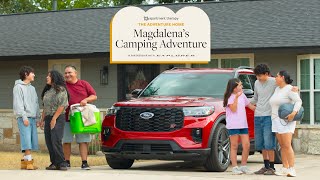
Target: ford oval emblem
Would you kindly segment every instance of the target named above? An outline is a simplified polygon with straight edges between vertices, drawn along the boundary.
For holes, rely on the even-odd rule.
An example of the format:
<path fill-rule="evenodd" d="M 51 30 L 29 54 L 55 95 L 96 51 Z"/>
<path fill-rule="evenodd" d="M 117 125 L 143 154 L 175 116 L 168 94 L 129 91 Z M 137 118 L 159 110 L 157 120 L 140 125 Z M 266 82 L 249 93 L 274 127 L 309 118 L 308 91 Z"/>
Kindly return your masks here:
<path fill-rule="evenodd" d="M 149 112 L 144 112 L 140 114 L 140 116 L 142 119 L 146 119 L 146 120 L 151 118 L 155 115 L 153 113 Z"/>

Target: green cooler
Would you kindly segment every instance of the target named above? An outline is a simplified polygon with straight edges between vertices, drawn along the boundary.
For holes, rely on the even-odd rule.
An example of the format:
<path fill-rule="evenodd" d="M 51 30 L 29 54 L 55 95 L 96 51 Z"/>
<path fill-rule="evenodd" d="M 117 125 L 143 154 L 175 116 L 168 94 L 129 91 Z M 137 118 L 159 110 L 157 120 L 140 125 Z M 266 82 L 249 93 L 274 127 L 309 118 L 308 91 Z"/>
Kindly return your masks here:
<path fill-rule="evenodd" d="M 82 115 L 80 110 L 77 108 L 80 107 L 80 104 L 75 104 L 70 107 L 70 122 L 71 132 L 75 134 L 93 134 L 100 133 L 101 131 L 102 126 L 101 122 L 100 111 L 93 105 L 89 104 L 86 106 L 93 106 L 94 108 L 94 114 L 96 122 L 97 123 L 87 126 L 85 126 L 82 119 Z"/>

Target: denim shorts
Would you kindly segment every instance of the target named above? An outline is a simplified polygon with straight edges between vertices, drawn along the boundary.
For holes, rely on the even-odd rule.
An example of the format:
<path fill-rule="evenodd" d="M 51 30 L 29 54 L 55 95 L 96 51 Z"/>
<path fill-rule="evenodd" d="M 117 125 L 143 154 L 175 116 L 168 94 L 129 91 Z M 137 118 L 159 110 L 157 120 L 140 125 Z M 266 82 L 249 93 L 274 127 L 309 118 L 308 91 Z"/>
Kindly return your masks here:
<path fill-rule="evenodd" d="M 29 122 L 29 125 L 27 126 L 24 125 L 23 120 L 22 118 L 17 118 L 17 122 L 20 134 L 20 139 L 21 151 L 30 150 L 39 150 L 38 141 L 38 136 L 36 123 L 36 119 L 34 118 L 28 118 Z"/>
<path fill-rule="evenodd" d="M 248 134 L 248 128 L 244 128 L 242 129 L 228 129 L 229 135 L 229 136 L 236 135 Z"/>
<path fill-rule="evenodd" d="M 64 130 L 63 143 L 72 143 L 75 135 L 76 141 L 78 144 L 81 143 L 87 143 L 91 142 L 91 138 L 90 134 L 74 134 L 71 132 L 70 123 L 71 122 L 66 122 L 65 125 Z"/>
<path fill-rule="evenodd" d="M 275 139 L 275 135 L 272 131 L 272 123 L 271 116 L 256 116 L 254 121 L 255 129 L 255 147 L 257 151 L 264 150 L 273 150 L 276 148 Z"/>

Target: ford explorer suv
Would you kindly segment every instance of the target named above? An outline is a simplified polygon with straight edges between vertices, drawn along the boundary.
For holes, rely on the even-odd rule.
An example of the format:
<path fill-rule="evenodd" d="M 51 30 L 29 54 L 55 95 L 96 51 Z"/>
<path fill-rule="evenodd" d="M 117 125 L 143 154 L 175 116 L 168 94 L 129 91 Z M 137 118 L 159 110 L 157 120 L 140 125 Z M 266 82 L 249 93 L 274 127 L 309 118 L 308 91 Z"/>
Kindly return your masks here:
<path fill-rule="evenodd" d="M 254 94 L 254 82 L 257 80 L 251 68 L 244 67 L 233 69 L 186 68 L 173 68 L 162 73 L 149 83 L 145 89 L 134 90 L 132 93 L 135 98 L 128 101 L 115 103 L 108 111 L 104 119 L 102 126 L 102 150 L 105 154 L 108 165 L 112 168 L 117 169 L 127 169 L 131 167 L 135 160 L 148 160 L 152 159 L 163 160 L 178 160 L 191 161 L 197 163 L 201 163 L 207 171 L 223 172 L 228 168 L 230 161 L 230 145 L 228 132 L 226 128 L 226 120 L 225 109 L 223 106 L 223 96 L 228 80 L 235 77 L 242 81 L 244 93 L 248 98 L 252 98 Z M 255 153 L 254 144 L 254 112 L 247 108 L 247 118 L 249 129 L 249 135 L 251 142 L 250 154 Z M 279 152 L 276 151 L 277 161 L 279 161 Z M 241 147 L 239 147 L 239 153 L 241 153 Z"/>

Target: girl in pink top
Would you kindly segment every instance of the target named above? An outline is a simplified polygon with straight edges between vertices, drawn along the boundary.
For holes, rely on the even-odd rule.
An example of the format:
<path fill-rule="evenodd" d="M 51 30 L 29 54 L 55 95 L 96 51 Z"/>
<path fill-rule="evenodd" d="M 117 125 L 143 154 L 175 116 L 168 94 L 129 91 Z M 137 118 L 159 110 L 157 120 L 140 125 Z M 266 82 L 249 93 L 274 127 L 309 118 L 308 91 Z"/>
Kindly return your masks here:
<path fill-rule="evenodd" d="M 246 106 L 253 110 L 256 108 L 252 105 L 247 98 L 243 93 L 242 87 L 242 83 L 239 79 L 235 78 L 229 80 L 227 86 L 224 96 L 224 101 L 223 103 L 226 108 L 226 126 L 228 130 L 231 144 L 231 151 L 230 156 L 233 168 L 233 174 L 251 174 L 251 172 L 246 165 L 249 153 L 250 145 L 246 112 Z M 241 167 L 237 167 L 237 151 L 238 147 L 239 137 L 240 137 L 242 145 L 243 150 L 242 151 L 242 156 Z"/>

